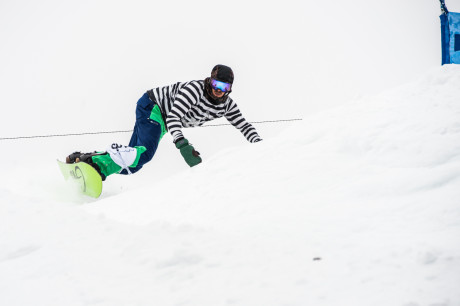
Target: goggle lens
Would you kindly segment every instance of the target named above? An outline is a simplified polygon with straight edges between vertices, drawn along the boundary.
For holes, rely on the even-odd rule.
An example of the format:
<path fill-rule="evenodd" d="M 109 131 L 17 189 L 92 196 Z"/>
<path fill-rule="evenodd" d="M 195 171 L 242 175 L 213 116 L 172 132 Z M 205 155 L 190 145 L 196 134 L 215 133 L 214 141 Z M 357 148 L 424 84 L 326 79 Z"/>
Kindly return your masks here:
<path fill-rule="evenodd" d="M 217 80 L 211 79 L 211 87 L 215 90 L 220 90 L 225 93 L 231 90 L 231 84 L 229 83 L 222 82 Z"/>

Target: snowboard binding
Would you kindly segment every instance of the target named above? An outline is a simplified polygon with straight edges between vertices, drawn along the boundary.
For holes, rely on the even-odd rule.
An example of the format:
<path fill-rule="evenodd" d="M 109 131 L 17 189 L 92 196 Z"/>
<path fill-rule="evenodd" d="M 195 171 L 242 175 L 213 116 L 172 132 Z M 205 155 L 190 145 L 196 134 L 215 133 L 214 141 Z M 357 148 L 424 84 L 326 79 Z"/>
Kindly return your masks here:
<path fill-rule="evenodd" d="M 92 157 L 94 156 L 107 154 L 106 152 L 100 153 L 95 152 L 91 153 L 90 153 L 73 152 L 73 153 L 66 157 L 66 163 L 69 164 L 81 162 L 88 164 L 91 166 L 98 172 L 102 179 L 102 181 L 105 181 L 106 177 L 101 171 L 100 167 L 96 164 L 98 163 L 93 162 Z"/>

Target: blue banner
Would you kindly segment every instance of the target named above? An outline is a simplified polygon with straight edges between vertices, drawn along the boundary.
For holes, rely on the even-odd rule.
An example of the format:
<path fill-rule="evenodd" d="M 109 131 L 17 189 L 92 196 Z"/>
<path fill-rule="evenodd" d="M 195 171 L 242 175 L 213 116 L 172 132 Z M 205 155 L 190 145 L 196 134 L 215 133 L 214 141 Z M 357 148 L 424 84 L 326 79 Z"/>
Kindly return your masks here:
<path fill-rule="evenodd" d="M 442 51 L 442 64 L 460 64 L 460 13 L 454 13 L 450 12 L 440 16 L 441 22 L 441 29 Z"/>

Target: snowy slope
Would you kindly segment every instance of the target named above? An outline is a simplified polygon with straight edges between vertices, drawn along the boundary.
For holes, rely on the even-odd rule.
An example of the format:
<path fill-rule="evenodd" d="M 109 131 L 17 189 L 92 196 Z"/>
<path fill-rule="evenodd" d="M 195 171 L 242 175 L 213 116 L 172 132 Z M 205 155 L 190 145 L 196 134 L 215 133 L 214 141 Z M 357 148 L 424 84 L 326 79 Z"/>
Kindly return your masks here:
<path fill-rule="evenodd" d="M 10 177 L 2 176 L 0 196 L 0 305 L 252 305 L 459 306 L 460 300 L 460 66 L 446 66 L 431 70 L 415 82 L 373 97 L 362 97 L 340 107 L 318 113 L 290 126 L 276 137 L 266 136 L 264 142 L 223 148 L 195 168 L 182 170 L 172 176 L 162 176 L 153 166 L 131 177 L 113 176 L 106 182 L 103 196 L 97 201 L 76 197 L 62 182 L 53 161 L 36 164 L 25 162 L 20 166 L 10 165 Z M 63 140 L 56 139 L 47 145 L 61 146 Z"/>

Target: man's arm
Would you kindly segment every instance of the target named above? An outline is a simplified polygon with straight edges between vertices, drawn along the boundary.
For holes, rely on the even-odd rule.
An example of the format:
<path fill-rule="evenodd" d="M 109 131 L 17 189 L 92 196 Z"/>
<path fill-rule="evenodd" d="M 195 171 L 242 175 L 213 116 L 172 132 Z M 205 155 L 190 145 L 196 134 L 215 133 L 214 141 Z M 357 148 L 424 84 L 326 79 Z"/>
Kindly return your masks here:
<path fill-rule="evenodd" d="M 182 125 L 181 118 L 190 110 L 192 106 L 198 102 L 199 92 L 198 85 L 192 82 L 183 87 L 177 94 L 171 109 L 166 119 L 166 123 L 168 130 L 171 134 L 175 143 L 184 137 L 181 130 L 183 126 Z"/>
<path fill-rule="evenodd" d="M 232 99 L 230 101 L 228 108 L 225 114 L 226 119 L 235 127 L 240 130 L 243 135 L 245 136 L 248 141 L 252 143 L 257 142 L 262 140 L 253 126 L 245 120 L 236 104 Z"/>
<path fill-rule="evenodd" d="M 188 165 L 191 167 L 195 166 L 202 162 L 200 155 L 182 134 L 181 128 L 183 127 L 181 120 L 185 115 L 198 101 L 198 94 L 199 90 L 198 85 L 191 82 L 178 91 L 172 107 L 167 117 L 166 122 L 168 129 L 172 136 L 177 149 L 179 149 L 181 154 Z"/>

